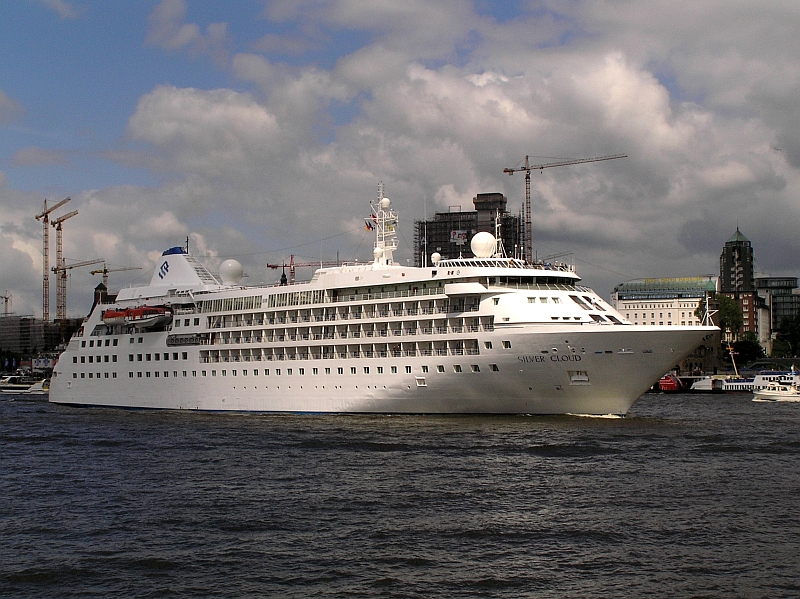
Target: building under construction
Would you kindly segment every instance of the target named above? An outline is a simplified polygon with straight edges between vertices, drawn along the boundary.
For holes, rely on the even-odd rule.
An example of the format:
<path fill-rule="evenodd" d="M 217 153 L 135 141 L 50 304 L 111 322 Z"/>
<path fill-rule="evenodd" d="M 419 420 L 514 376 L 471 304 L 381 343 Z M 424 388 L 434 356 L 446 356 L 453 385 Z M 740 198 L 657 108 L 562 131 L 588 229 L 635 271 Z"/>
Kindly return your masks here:
<path fill-rule="evenodd" d="M 495 234 L 495 223 L 498 216 L 501 224 L 501 237 L 506 255 L 515 256 L 522 253 L 521 242 L 523 237 L 522 222 L 519 216 L 507 212 L 507 198 L 501 193 L 483 193 L 476 196 L 473 201 L 476 210 L 467 212 L 452 209 L 448 212 L 434 214 L 433 220 L 415 221 L 414 250 L 415 267 L 430 264 L 430 255 L 437 251 L 443 259 L 470 258 L 474 257 L 470 247 L 470 240 L 478 232 L 486 231 Z"/>

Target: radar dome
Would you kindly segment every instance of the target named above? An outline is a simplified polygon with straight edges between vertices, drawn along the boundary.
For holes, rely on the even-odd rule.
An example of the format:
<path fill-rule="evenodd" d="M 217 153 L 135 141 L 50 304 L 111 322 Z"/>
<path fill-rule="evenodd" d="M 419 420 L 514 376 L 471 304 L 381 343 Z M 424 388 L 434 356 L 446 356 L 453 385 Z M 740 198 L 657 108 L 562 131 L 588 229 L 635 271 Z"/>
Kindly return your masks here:
<path fill-rule="evenodd" d="M 434 265 L 438 264 L 441 259 L 441 254 L 438 252 L 434 252 L 431 256 L 431 261 Z"/>
<path fill-rule="evenodd" d="M 496 250 L 496 239 L 491 233 L 485 232 L 479 232 L 471 239 L 471 248 L 474 255 L 479 258 L 487 258 L 492 256 Z"/>
<path fill-rule="evenodd" d="M 381 199 L 380 203 L 380 207 L 385 210 L 390 206 L 391 202 L 392 201 L 388 198 L 385 197 Z"/>
<path fill-rule="evenodd" d="M 223 261 L 219 268 L 219 273 L 223 284 L 229 286 L 234 286 L 238 285 L 243 275 L 243 269 L 241 264 L 237 260 L 231 259 Z"/>
<path fill-rule="evenodd" d="M 373 250 L 373 255 L 375 260 L 378 260 L 383 257 L 383 256 L 385 252 L 384 252 L 383 248 L 379 247 L 375 247 Z"/>

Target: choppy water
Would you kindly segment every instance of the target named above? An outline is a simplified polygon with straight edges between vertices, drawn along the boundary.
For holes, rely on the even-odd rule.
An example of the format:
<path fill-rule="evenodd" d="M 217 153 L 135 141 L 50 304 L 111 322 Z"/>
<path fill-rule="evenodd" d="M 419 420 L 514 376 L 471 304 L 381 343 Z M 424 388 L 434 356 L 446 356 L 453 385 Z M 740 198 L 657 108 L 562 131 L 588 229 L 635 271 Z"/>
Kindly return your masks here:
<path fill-rule="evenodd" d="M 0 596 L 18 597 L 800 597 L 800 404 L 756 404 L 743 395 L 644 395 L 626 419 L 593 419 L 574 417 L 448 417 L 231 415 L 59 407 L 40 402 L 0 400 Z"/>

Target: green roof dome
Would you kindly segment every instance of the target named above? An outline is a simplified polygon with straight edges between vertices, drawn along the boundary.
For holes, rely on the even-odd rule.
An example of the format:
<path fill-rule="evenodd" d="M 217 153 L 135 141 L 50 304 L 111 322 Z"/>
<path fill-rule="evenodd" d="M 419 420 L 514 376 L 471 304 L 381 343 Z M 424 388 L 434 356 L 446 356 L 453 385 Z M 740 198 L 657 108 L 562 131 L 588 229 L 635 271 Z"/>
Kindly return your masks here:
<path fill-rule="evenodd" d="M 737 225 L 736 231 L 734 234 L 728 241 L 727 243 L 740 242 L 745 242 L 750 243 L 750 240 L 745 237 L 739 230 Z"/>

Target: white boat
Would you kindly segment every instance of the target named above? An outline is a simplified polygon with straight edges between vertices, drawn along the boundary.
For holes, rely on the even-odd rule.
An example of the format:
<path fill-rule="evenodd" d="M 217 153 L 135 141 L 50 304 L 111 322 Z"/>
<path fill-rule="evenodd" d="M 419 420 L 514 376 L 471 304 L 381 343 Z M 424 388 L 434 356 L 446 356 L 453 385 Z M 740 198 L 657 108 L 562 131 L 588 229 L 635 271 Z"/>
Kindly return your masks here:
<path fill-rule="evenodd" d="M 0 380 L 0 392 L 7 394 L 22 395 L 28 394 L 35 395 L 43 395 L 48 393 L 48 389 L 46 387 L 47 379 L 39 379 L 34 382 L 30 381 L 20 384 L 14 383 L 6 384 L 6 380 L 12 377 L 4 377 L 4 379 Z"/>
<path fill-rule="evenodd" d="M 395 263 L 397 213 L 379 192 L 368 224 L 376 233 L 372 261 L 318 269 L 310 281 L 291 285 L 248 287 L 240 286 L 241 265 L 229 260 L 220 265 L 221 282 L 182 247 L 164 252 L 149 285 L 121 290 L 112 303 L 98 303 L 62 353 L 52 377 L 49 400 L 54 403 L 152 408 L 273 412 L 622 414 L 665 373 L 719 331 L 716 327 L 634 326 L 589 288 L 581 286 L 573 265 L 530 263 L 503 255 L 498 231 L 478 233 L 470 240 L 475 259 L 444 259 L 432 254 L 430 267 L 410 267 Z M 143 305 L 162 308 L 172 319 L 144 327 L 131 320 L 104 321 L 103 316 Z"/>
<path fill-rule="evenodd" d="M 766 387 L 755 391 L 753 401 L 780 402 L 800 402 L 800 389 L 797 385 L 773 382 Z"/>

